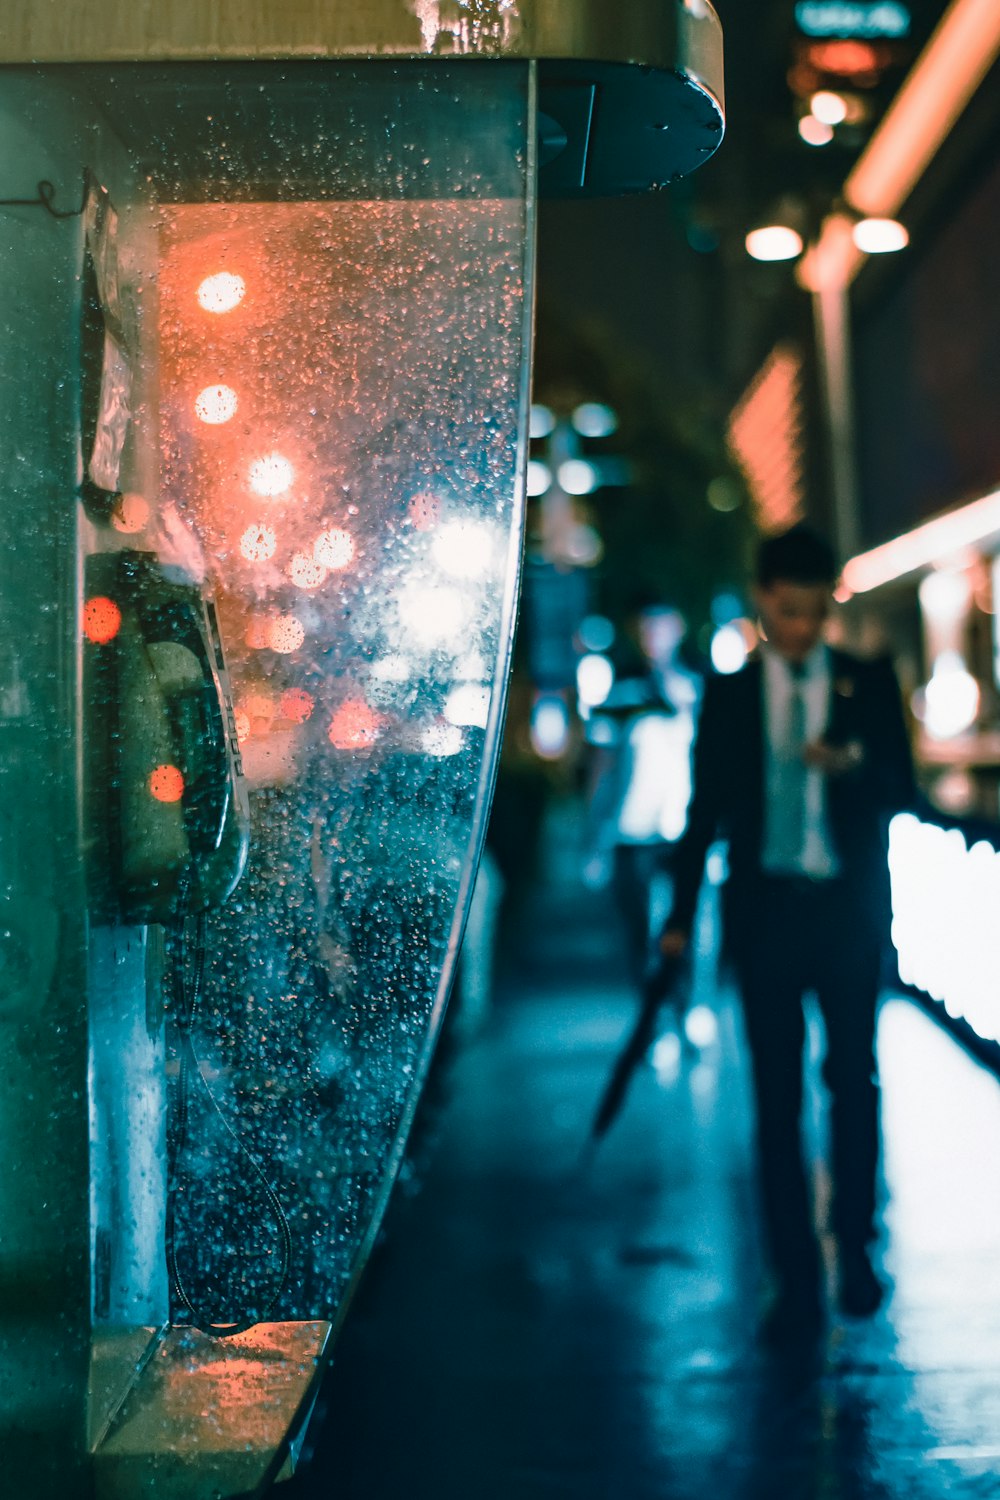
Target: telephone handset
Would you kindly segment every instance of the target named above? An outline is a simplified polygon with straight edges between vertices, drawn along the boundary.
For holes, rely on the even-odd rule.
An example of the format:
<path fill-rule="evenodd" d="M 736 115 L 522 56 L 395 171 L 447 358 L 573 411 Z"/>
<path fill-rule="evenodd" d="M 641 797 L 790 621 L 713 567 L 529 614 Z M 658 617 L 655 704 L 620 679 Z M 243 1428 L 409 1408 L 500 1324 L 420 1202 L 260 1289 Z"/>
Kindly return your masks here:
<path fill-rule="evenodd" d="M 249 845 L 249 810 L 227 670 L 214 606 L 188 578 L 166 572 L 153 554 L 127 550 L 90 556 L 87 563 L 85 608 L 88 793 L 87 823 L 92 908 L 98 917 L 137 923 L 166 923 L 223 902 L 234 889 L 245 867 Z"/>

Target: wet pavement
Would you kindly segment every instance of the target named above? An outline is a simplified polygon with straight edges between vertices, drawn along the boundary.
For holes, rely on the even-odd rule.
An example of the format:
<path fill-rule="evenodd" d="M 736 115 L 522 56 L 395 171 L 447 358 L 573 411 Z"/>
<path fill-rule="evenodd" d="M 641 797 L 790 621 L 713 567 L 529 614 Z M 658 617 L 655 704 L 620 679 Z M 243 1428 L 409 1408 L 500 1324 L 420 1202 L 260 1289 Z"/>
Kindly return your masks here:
<path fill-rule="evenodd" d="M 761 1269 L 754 1201 L 747 1090 L 737 1009 L 728 995 L 706 991 L 711 1013 L 698 1012 L 704 1046 L 682 1048 L 672 1027 L 635 1081 L 622 1116 L 589 1163 L 580 1158 L 592 1111 L 635 1006 L 610 965 L 605 899 L 563 885 L 541 893 L 531 951 L 507 975 L 493 1013 L 475 1040 L 445 1046 L 416 1144 L 417 1186 L 403 1184 L 325 1384 L 312 1461 L 293 1488 L 306 1500 L 686 1500 L 825 1500 L 997 1496 L 1000 1478 L 1000 1085 L 911 1002 L 888 996 L 879 1023 L 887 1196 L 882 1263 L 892 1285 L 890 1299 L 870 1323 L 831 1316 L 829 1334 L 814 1361 L 770 1356 L 755 1337 Z M 822 1139 L 821 1101 L 815 1094 L 809 1132 Z"/>

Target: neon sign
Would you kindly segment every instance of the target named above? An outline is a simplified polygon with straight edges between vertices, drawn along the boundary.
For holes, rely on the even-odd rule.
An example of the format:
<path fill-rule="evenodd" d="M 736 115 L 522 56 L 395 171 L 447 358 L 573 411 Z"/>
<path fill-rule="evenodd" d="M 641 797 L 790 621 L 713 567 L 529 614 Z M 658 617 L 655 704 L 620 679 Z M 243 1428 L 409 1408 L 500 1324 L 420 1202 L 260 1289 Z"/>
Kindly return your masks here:
<path fill-rule="evenodd" d="M 907 6 L 896 0 L 799 0 L 795 8 L 795 19 L 799 30 L 807 36 L 861 39 L 895 39 L 908 36 L 910 27 L 910 14 Z"/>

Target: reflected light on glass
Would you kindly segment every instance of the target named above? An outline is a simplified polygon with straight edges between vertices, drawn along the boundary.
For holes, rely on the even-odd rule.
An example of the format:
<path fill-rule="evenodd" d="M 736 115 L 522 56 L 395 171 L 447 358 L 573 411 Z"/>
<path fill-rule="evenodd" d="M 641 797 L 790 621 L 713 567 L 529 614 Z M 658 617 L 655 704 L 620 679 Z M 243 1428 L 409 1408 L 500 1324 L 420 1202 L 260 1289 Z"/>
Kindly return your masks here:
<path fill-rule="evenodd" d="M 689 1041 L 698 1048 L 707 1048 L 714 1045 L 718 1038 L 719 1030 L 716 1015 L 709 1007 L 703 1004 L 698 1004 L 691 1007 L 684 1019 L 684 1029 Z"/>
<path fill-rule="evenodd" d="M 344 528 L 334 527 L 325 530 L 318 536 L 313 546 L 313 556 L 316 562 L 329 571 L 341 571 L 350 566 L 355 556 L 355 544 L 351 533 Z"/>
<path fill-rule="evenodd" d="M 580 496 L 592 493 L 599 485 L 599 476 L 595 465 L 583 459 L 568 459 L 558 467 L 558 483 L 567 495 Z"/>
<path fill-rule="evenodd" d="M 556 760 L 562 757 L 568 748 L 570 735 L 570 716 L 565 700 L 555 695 L 544 695 L 537 698 L 532 711 L 530 733 L 533 749 L 541 759 Z"/>
<path fill-rule="evenodd" d="M 346 699 L 338 708 L 331 719 L 328 731 L 328 740 L 337 749 L 362 750 L 371 748 L 376 742 L 381 730 L 382 720 L 363 699 Z"/>
<path fill-rule="evenodd" d="M 244 559 L 252 563 L 261 563 L 269 560 L 274 556 L 277 545 L 277 538 L 273 527 L 261 524 L 250 526 L 240 538 L 240 552 Z"/>
<path fill-rule="evenodd" d="M 996 914 L 1000 907 L 1000 856 L 989 844 L 980 841 L 969 848 L 962 831 L 937 827 L 909 814 L 900 814 L 890 824 L 889 860 L 892 886 L 892 938 L 898 954 L 900 978 L 943 1004 L 950 1015 L 963 1018 L 985 1040 L 1000 1041 L 1000 946 L 996 941 Z"/>
<path fill-rule="evenodd" d="M 314 590 L 322 585 L 327 575 L 327 569 L 311 555 L 304 553 L 295 553 L 288 567 L 288 576 L 296 587 L 304 591 Z"/>
<path fill-rule="evenodd" d="M 434 758 L 447 758 L 461 752 L 464 744 L 464 736 L 460 727 L 450 723 L 437 723 L 427 726 L 422 732 L 420 738 L 421 747 Z"/>
<path fill-rule="evenodd" d="M 413 583 L 405 587 L 398 597 L 398 609 L 400 621 L 405 630 L 411 633 L 422 646 L 429 648 L 456 642 L 467 623 L 467 611 L 466 602 L 461 593 L 455 588 Z"/>
<path fill-rule="evenodd" d="M 581 623 L 578 630 L 578 637 L 581 645 L 587 652 L 607 652 L 615 641 L 615 628 L 611 620 L 601 615 L 588 615 Z"/>
<path fill-rule="evenodd" d="M 122 622 L 121 610 L 115 601 L 105 596 L 93 596 L 85 602 L 83 613 L 83 629 L 87 640 L 94 644 L 106 644 L 117 636 Z"/>
<path fill-rule="evenodd" d="M 123 534 L 134 534 L 143 530 L 148 522 L 150 515 L 150 506 L 142 495 L 126 493 L 118 497 L 111 515 L 112 527 Z"/>
<path fill-rule="evenodd" d="M 441 527 L 432 544 L 432 555 L 438 566 L 451 576 L 472 580 L 484 577 L 490 570 L 495 555 L 495 538 L 492 530 L 486 523 L 462 520 L 450 522 Z"/>
<path fill-rule="evenodd" d="M 945 740 L 958 736 L 971 728 L 977 718 L 980 702 L 980 689 L 977 681 L 967 670 L 957 652 L 943 652 L 935 663 L 932 675 L 924 690 L 923 724 L 928 734 L 934 739 Z"/>
<path fill-rule="evenodd" d="M 745 242 L 747 253 L 753 258 L 761 262 L 790 260 L 800 255 L 803 248 L 802 236 L 791 227 L 782 225 L 771 225 L 756 229 L 747 234 Z"/>
<path fill-rule="evenodd" d="M 232 310 L 242 302 L 246 292 L 246 286 L 242 277 L 232 273 L 220 272 L 205 278 L 200 284 L 197 291 L 197 299 L 203 309 L 212 313 L 221 314 Z"/>
<path fill-rule="evenodd" d="M 529 460 L 527 467 L 526 484 L 527 496 L 534 498 L 539 497 L 547 492 L 552 483 L 552 474 L 548 465 L 538 460 Z"/>
<path fill-rule="evenodd" d="M 576 668 L 577 693 L 581 704 L 591 708 L 600 706 L 606 701 L 614 685 L 615 675 L 613 664 L 607 656 L 596 653 L 589 653 L 581 658 Z"/>
<path fill-rule="evenodd" d="M 798 132 L 802 140 L 808 145 L 814 147 L 821 147 L 829 144 L 834 138 L 834 130 L 830 124 L 819 119 L 813 115 L 809 114 L 801 117 L 798 123 Z"/>
<path fill-rule="evenodd" d="M 231 420 L 238 408 L 238 396 L 232 388 L 225 385 L 214 385 L 202 389 L 195 399 L 194 406 L 196 415 L 201 422 L 210 425 L 221 425 Z"/>
<path fill-rule="evenodd" d="M 857 249 L 868 254 L 894 253 L 903 249 L 909 244 L 909 233 L 903 224 L 893 219 L 871 217 L 860 220 L 852 227 L 852 238 Z"/>
<path fill-rule="evenodd" d="M 471 682 L 461 684 L 450 691 L 446 699 L 444 710 L 444 716 L 451 724 L 463 727 L 485 728 L 488 718 L 491 696 L 489 687 L 484 684 Z"/>
<path fill-rule="evenodd" d="M 251 490 L 256 494 L 264 498 L 274 498 L 286 493 L 293 483 L 295 475 L 293 467 L 289 460 L 279 453 L 273 452 L 256 460 L 251 464 L 248 477 Z"/>
<path fill-rule="evenodd" d="M 822 90 L 813 94 L 810 100 L 811 113 L 817 120 L 829 126 L 835 126 L 844 122 L 848 114 L 847 102 L 842 95 L 831 90 Z"/>
<path fill-rule="evenodd" d="M 304 642 L 305 632 L 303 625 L 294 615 L 279 615 L 269 622 L 266 637 L 268 647 L 279 654 L 290 654 L 299 649 Z"/>
<path fill-rule="evenodd" d="M 748 646 L 743 632 L 737 622 L 729 622 L 718 627 L 712 635 L 710 655 L 714 669 L 721 674 L 730 675 L 740 671 L 748 659 Z"/>
<path fill-rule="evenodd" d="M 581 403 L 572 413 L 572 424 L 583 437 L 597 439 L 607 437 L 615 433 L 618 427 L 618 418 L 614 410 L 605 404 L 594 402 Z"/>

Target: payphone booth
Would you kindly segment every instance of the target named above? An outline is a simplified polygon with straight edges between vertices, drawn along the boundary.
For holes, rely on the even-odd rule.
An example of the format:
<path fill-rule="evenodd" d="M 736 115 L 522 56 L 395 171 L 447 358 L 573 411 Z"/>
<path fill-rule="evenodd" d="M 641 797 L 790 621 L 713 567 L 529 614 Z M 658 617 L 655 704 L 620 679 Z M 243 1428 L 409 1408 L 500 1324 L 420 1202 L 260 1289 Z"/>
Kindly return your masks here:
<path fill-rule="evenodd" d="M 0 26 L 0 461 L 4 490 L 0 592 L 0 1449 L 11 1494 L 195 1499 L 260 1493 L 290 1471 L 324 1359 L 379 1224 L 442 1016 L 479 852 L 498 748 L 517 595 L 526 456 L 536 194 L 649 190 L 694 169 L 722 138 L 719 23 L 704 0 L 369 0 L 364 5 L 44 3 L 8 0 Z"/>

